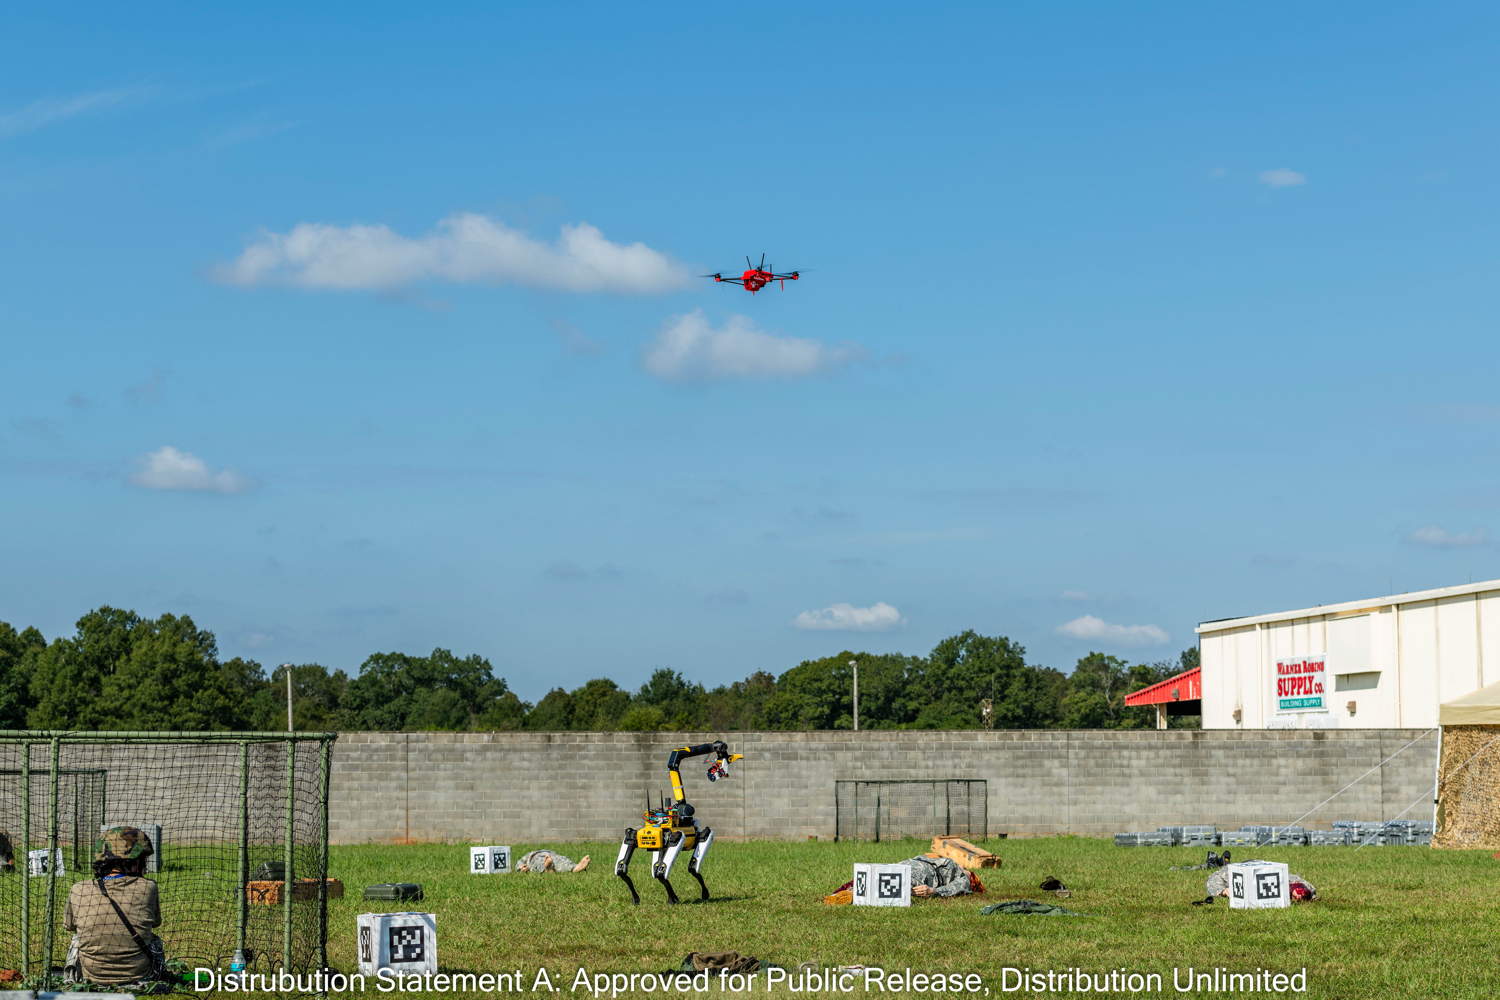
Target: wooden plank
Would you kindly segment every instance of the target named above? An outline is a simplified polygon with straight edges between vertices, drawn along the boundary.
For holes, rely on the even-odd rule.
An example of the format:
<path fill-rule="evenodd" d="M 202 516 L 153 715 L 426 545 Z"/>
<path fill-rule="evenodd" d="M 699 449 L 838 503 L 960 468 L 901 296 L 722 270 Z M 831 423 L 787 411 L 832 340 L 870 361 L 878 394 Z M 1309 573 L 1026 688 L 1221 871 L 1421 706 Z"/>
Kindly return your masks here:
<path fill-rule="evenodd" d="M 997 868 L 1001 866 L 1001 859 L 992 853 L 976 846 L 956 836 L 939 836 L 932 837 L 932 852 L 938 856 L 952 859 L 962 867 L 968 869 Z"/>

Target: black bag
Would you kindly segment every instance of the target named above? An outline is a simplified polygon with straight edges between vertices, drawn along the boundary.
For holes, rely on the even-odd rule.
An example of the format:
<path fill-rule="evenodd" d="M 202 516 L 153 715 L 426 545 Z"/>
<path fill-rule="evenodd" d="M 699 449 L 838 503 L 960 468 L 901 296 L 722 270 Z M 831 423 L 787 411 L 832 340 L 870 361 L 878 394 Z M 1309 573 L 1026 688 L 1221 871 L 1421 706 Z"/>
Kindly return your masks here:
<path fill-rule="evenodd" d="M 363 891 L 363 898 L 367 900 L 398 901 L 423 900 L 423 890 L 421 884 L 403 883 L 386 883 L 366 887 Z"/>

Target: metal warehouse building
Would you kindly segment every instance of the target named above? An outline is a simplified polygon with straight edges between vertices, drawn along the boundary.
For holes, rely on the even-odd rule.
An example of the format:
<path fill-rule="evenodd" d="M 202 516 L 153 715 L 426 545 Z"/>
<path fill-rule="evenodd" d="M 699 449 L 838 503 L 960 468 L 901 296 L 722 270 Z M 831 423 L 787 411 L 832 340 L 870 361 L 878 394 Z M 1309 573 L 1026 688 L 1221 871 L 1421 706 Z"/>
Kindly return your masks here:
<path fill-rule="evenodd" d="M 1339 728 L 1423 728 L 1437 726 L 1439 705 L 1500 681 L 1500 579 L 1479 583 L 1205 623 L 1199 626 L 1202 680 L 1202 726 L 1209 729 Z"/>

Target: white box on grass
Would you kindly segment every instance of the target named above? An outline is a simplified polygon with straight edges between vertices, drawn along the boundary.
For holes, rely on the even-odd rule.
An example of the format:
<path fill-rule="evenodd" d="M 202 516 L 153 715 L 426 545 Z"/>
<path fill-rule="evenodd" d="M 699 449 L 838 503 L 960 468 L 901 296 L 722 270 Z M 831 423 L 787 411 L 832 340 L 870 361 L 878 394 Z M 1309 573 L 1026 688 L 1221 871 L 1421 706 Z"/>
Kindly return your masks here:
<path fill-rule="evenodd" d="M 147 861 L 146 872 L 155 873 L 161 870 L 162 857 L 163 851 L 161 839 L 161 828 L 160 824 L 119 821 L 101 824 L 100 829 L 101 834 L 114 827 L 133 827 L 140 830 L 147 835 L 151 842 L 153 851 Z"/>
<path fill-rule="evenodd" d="M 1290 907 L 1290 890 L 1289 869 L 1288 864 L 1253 860 L 1247 862 L 1231 864 L 1228 868 L 1229 878 L 1229 900 L 1231 909 L 1280 908 Z"/>
<path fill-rule="evenodd" d="M 854 864 L 853 905 L 876 906 L 911 906 L 911 868 L 901 864 Z"/>
<path fill-rule="evenodd" d="M 49 851 L 45 848 L 27 851 L 28 872 L 32 876 L 46 876 L 49 872 Z M 59 876 L 65 873 L 62 848 L 57 848 L 53 854 L 51 866 Z"/>
<path fill-rule="evenodd" d="M 509 846 L 488 846 L 484 847 L 471 847 L 469 868 L 470 874 L 497 874 L 510 872 L 511 850 Z"/>
<path fill-rule="evenodd" d="M 366 913 L 357 916 L 357 957 L 359 973 L 373 978 L 384 968 L 398 975 L 433 973 L 437 971 L 438 949 L 435 914 L 418 912 Z"/>

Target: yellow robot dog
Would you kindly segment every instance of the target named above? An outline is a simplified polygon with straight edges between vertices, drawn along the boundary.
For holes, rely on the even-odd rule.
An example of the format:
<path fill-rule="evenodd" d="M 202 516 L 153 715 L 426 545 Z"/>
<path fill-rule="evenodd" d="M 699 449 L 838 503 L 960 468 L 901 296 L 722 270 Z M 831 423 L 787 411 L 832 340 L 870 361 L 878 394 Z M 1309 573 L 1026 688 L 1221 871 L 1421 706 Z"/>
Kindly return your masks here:
<path fill-rule="evenodd" d="M 715 755 L 706 774 L 710 782 L 729 776 L 728 764 L 742 759 L 742 755 L 730 753 L 724 741 L 677 748 L 670 753 L 667 767 L 672 787 L 672 802 L 662 799 L 658 808 L 651 808 L 648 801 L 641 828 L 626 828 L 614 871 L 626 884 L 637 906 L 641 900 L 627 870 L 636 847 L 651 852 L 652 876 L 664 887 L 669 905 L 679 901 L 669 879 L 672 867 L 683 849 L 692 851 L 687 869 L 700 885 L 700 900 L 707 900 L 710 894 L 699 871 L 713 839 L 713 829 L 698 826 L 692 805 L 686 801 L 678 768 L 682 760 L 711 753 Z"/>

